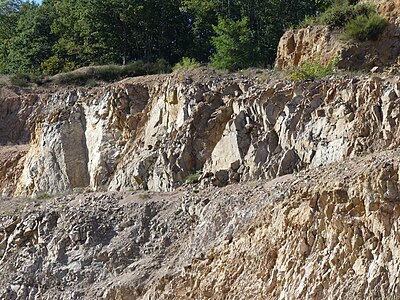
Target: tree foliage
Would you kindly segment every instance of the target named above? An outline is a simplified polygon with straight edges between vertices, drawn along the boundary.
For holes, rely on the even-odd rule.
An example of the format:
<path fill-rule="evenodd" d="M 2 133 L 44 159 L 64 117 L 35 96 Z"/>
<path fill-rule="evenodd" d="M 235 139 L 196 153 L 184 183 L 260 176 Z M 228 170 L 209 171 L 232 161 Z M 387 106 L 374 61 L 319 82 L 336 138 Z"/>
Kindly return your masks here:
<path fill-rule="evenodd" d="M 255 46 L 254 39 L 254 34 L 249 27 L 249 22 L 246 16 L 242 20 L 236 21 L 226 18 L 220 18 L 217 25 L 212 27 L 216 33 L 216 36 L 212 37 L 212 43 L 215 47 L 216 51 L 211 58 L 211 61 L 214 67 L 218 69 L 229 69 L 233 70 L 246 68 L 255 64 L 258 60 L 259 48 Z"/>
<path fill-rule="evenodd" d="M 290 26 L 296 24 L 308 15 L 314 15 L 328 6 L 331 0 L 149 0 L 43 0 L 40 5 L 28 1 L 16 0 L 0 0 L 0 73 L 24 72 L 50 74 L 72 70 L 84 66 L 107 64 L 126 64 L 141 60 L 150 63 L 164 58 L 171 64 L 177 63 L 184 57 L 190 57 L 200 62 L 207 62 L 211 59 L 214 65 L 223 68 L 233 69 L 251 66 L 264 66 L 273 63 L 278 42 L 284 30 Z"/>

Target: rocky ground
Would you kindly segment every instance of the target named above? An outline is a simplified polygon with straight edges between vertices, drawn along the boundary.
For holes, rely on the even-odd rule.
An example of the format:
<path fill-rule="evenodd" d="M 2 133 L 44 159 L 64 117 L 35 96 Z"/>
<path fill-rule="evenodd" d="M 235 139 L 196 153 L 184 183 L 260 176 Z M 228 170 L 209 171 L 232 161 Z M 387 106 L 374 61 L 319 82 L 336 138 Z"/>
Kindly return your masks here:
<path fill-rule="evenodd" d="M 48 199 L 1 201 L 0 272 L 1 299 L 301 299 L 397 299 L 400 295 L 400 229 L 399 175 L 400 150 L 391 150 L 306 170 L 269 181 L 261 180 L 222 188 L 198 185 L 190 185 L 171 193 L 135 192 L 119 192 L 74 194 Z M 16 210 L 10 211 L 10 202 Z"/>

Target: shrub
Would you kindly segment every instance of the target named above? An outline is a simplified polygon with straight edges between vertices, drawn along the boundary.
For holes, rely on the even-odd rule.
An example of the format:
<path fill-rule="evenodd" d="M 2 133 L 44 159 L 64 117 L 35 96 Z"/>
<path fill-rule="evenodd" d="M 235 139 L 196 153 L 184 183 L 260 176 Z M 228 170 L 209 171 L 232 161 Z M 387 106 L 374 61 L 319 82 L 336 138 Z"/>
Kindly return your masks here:
<path fill-rule="evenodd" d="M 10 81 L 11 85 L 22 87 L 27 87 L 33 84 L 37 84 L 38 85 L 42 84 L 42 80 L 41 77 L 35 74 L 18 73 L 10 76 Z"/>
<path fill-rule="evenodd" d="M 200 171 L 196 171 L 198 172 L 188 175 L 186 179 L 185 178 L 185 183 L 187 184 L 191 184 L 198 183 L 200 178 L 202 174 L 202 172 Z"/>
<path fill-rule="evenodd" d="M 388 23 L 387 21 L 376 13 L 374 13 L 367 16 L 363 15 L 360 15 L 353 20 L 352 20 L 345 26 L 343 35 L 342 36 L 344 40 L 353 40 L 361 42 L 367 40 L 376 40 L 381 32 L 384 30 Z"/>
<path fill-rule="evenodd" d="M 10 77 L 10 83 L 15 86 L 24 87 L 30 86 L 29 85 L 29 76 L 28 76 L 25 74 L 15 74 Z"/>
<path fill-rule="evenodd" d="M 323 78 L 324 77 L 333 74 L 335 67 L 337 63 L 337 59 L 336 57 L 330 61 L 326 66 L 319 61 L 314 61 L 305 63 L 298 67 L 293 69 L 289 73 L 289 78 L 293 80 L 304 80 L 311 79 L 311 80 Z"/>
<path fill-rule="evenodd" d="M 123 78 L 130 77 L 161 73 L 165 73 L 170 71 L 170 67 L 167 61 L 160 59 L 153 63 L 151 63 L 140 61 L 125 65 L 110 65 L 86 67 L 73 71 L 56 75 L 50 79 L 53 83 L 60 84 L 90 85 L 93 85 L 95 80 L 109 82 L 119 80 Z"/>
<path fill-rule="evenodd" d="M 36 196 L 36 199 L 39 200 L 43 200 L 48 199 L 52 197 L 53 196 L 45 192 L 43 193 L 41 193 Z"/>
<path fill-rule="evenodd" d="M 338 5 L 334 6 L 326 11 L 325 13 L 321 15 L 321 23 L 330 27 L 340 29 L 345 27 L 348 22 L 361 15 L 367 16 L 373 12 L 373 8 L 369 5 L 361 4 L 353 5 L 346 4 L 342 5 Z"/>
<path fill-rule="evenodd" d="M 373 13 L 374 9 L 370 5 L 362 4 L 351 5 L 346 1 L 342 2 L 338 2 L 329 8 L 317 17 L 307 17 L 300 23 L 299 27 L 304 27 L 318 25 L 324 25 L 328 26 L 333 29 L 341 29 L 345 27 L 347 23 L 354 19 L 358 16 L 362 15 L 367 16 Z"/>
<path fill-rule="evenodd" d="M 200 67 L 201 65 L 196 59 L 187 57 L 182 57 L 181 61 L 176 64 L 173 68 L 173 72 L 174 71 L 181 69 L 192 69 Z"/>
<path fill-rule="evenodd" d="M 308 17 L 298 26 L 302 27 L 318 25 L 326 25 L 333 29 L 343 29 L 342 38 L 345 40 L 353 40 L 361 42 L 367 40 L 376 39 L 383 30 L 388 24 L 384 18 L 380 17 L 372 6 L 365 4 L 351 4 L 355 2 L 341 1 L 343 2 L 338 2 L 317 17 Z"/>

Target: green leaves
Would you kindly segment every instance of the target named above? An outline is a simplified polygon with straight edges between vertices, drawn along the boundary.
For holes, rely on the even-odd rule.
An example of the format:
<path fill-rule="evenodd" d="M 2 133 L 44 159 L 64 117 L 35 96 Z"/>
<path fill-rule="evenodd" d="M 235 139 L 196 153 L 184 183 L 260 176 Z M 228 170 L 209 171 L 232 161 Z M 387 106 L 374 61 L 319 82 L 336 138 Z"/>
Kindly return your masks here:
<path fill-rule="evenodd" d="M 215 46 L 216 52 L 211 58 L 212 65 L 218 69 L 223 69 L 234 70 L 246 68 L 253 65 L 257 62 L 259 51 L 258 47 L 254 47 L 254 34 L 249 27 L 249 22 L 247 17 L 245 17 L 239 21 L 234 21 L 229 19 L 219 18 L 218 25 L 213 27 L 217 35 L 212 38 L 212 44 Z"/>
<path fill-rule="evenodd" d="M 299 80 L 313 80 L 322 78 L 333 74 L 335 70 L 336 65 L 338 61 L 336 56 L 326 64 L 324 64 L 317 59 L 313 60 L 309 62 L 306 62 L 295 68 L 290 71 L 289 76 L 290 79 L 298 81 Z"/>
<path fill-rule="evenodd" d="M 17 73 L 20 72 L 41 73 L 41 63 L 51 55 L 51 36 L 49 27 L 50 23 L 46 13 L 44 12 L 42 7 L 32 3 L 24 3 L 20 9 L 20 16 L 15 31 L 16 33 L 10 40 L 8 59 L 9 60 L 8 67 L 9 72 Z"/>
<path fill-rule="evenodd" d="M 173 68 L 173 71 L 176 71 L 182 69 L 187 69 L 185 70 L 197 68 L 201 66 L 201 64 L 193 58 L 186 57 L 182 57 L 181 61 L 176 64 Z"/>
<path fill-rule="evenodd" d="M 360 15 L 355 18 L 347 23 L 344 29 L 343 35 L 342 36 L 344 40 L 352 40 L 356 41 L 361 42 L 368 40 L 376 40 L 380 34 L 386 27 L 389 23 L 383 18 L 376 13 L 372 13 L 368 15 Z"/>
<path fill-rule="evenodd" d="M 190 57 L 200 62 L 212 61 L 213 65 L 218 68 L 237 69 L 252 66 L 264 66 L 273 64 L 279 39 L 286 27 L 297 23 L 307 15 L 312 15 L 324 9 L 331 0 L 305 0 L 301 1 L 283 0 L 109 0 L 43 0 L 40 5 L 20 0 L 0 0 L 0 73 L 28 72 L 33 73 L 52 74 L 68 71 L 85 66 L 109 64 L 128 64 L 139 60 L 153 62 L 163 58 L 173 65 L 185 57 Z"/>

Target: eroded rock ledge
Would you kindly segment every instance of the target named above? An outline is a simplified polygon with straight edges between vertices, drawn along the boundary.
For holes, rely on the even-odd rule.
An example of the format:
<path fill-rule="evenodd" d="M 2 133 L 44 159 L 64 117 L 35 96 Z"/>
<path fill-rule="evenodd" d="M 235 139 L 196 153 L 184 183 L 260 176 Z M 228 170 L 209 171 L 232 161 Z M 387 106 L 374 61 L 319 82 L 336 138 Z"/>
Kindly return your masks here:
<path fill-rule="evenodd" d="M 400 151 L 395 150 L 382 152 L 278 178 L 272 181 L 261 181 L 232 185 L 222 188 L 208 187 L 194 193 L 189 189 L 165 194 L 124 192 L 71 195 L 31 204 L 13 216 L 2 216 L 0 224 L 0 298 L 5 299 L 147 299 L 389 299 L 400 296 L 400 241 L 399 237 L 400 217 Z"/>
<path fill-rule="evenodd" d="M 193 72 L 135 78 L 98 88 L 73 88 L 49 93 L 17 96 L 12 102 L 6 98 L 2 100 L 9 107 L 2 121 L 10 122 L 18 117 L 22 129 L 13 136 L 14 128 L 3 128 L 1 134 L 2 144 L 24 142 L 30 135 L 30 150 L 15 162 L 17 172 L 9 183 L 3 182 L 2 195 L 37 195 L 42 193 L 55 194 L 75 189 L 106 190 L 119 190 L 146 189 L 154 191 L 172 191 L 181 185 L 189 175 L 202 170 L 204 181 L 220 186 L 230 183 L 262 178 L 269 179 L 311 167 L 327 164 L 364 153 L 393 148 L 399 145 L 399 123 L 400 89 L 399 76 L 379 77 L 332 78 L 313 82 L 293 82 L 281 80 L 263 79 L 259 76 L 219 75 L 203 70 Z"/>

